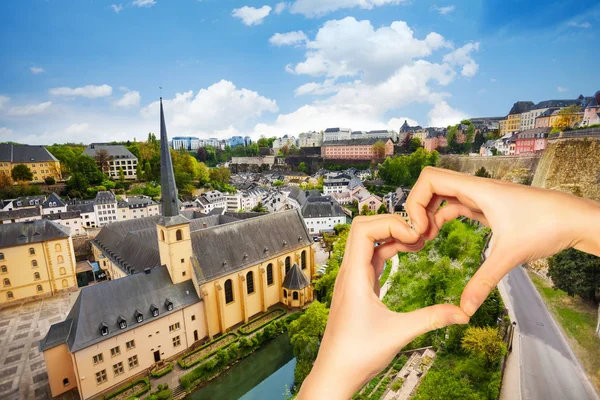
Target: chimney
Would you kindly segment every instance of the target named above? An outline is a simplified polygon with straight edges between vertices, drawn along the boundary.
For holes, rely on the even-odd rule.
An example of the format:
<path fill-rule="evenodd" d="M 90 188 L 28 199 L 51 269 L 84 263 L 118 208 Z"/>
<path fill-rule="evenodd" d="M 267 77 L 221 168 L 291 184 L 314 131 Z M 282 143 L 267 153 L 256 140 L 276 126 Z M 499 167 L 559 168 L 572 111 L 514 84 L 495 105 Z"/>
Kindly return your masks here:
<path fill-rule="evenodd" d="M 207 228 L 207 225 L 204 221 L 202 224 L 202 228 Z"/>
<path fill-rule="evenodd" d="M 151 272 L 151 268 L 148 267 L 144 269 L 144 273 L 146 274 L 150 274 Z"/>

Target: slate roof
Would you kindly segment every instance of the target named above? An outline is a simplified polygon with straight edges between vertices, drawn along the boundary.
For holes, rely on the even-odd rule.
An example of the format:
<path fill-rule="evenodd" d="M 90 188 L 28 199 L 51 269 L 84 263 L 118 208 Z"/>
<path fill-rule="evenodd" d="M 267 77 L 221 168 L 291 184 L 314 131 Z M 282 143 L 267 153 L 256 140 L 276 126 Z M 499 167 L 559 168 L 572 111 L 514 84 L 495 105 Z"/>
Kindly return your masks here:
<path fill-rule="evenodd" d="M 532 129 L 526 130 L 520 132 L 516 135 L 517 139 L 534 138 L 539 137 L 543 137 L 549 133 L 550 133 L 551 129 L 549 128 L 536 128 Z"/>
<path fill-rule="evenodd" d="M 391 139 L 384 140 L 380 138 L 362 138 L 360 139 L 341 140 L 333 141 L 327 141 L 323 142 L 322 147 L 333 146 L 339 146 L 360 145 L 373 145 L 379 141 L 386 141 Z"/>
<path fill-rule="evenodd" d="M 108 204 L 115 203 L 116 201 L 116 197 L 112 192 L 108 191 L 99 191 L 96 196 L 95 201 L 96 204 Z"/>
<path fill-rule="evenodd" d="M 94 206 L 93 202 L 89 201 L 89 202 L 85 201 L 87 202 L 79 202 L 67 204 L 67 211 L 77 211 L 81 213 L 93 213 L 94 211 Z"/>
<path fill-rule="evenodd" d="M 301 270 L 299 266 L 295 262 L 291 269 L 288 271 L 282 284 L 282 287 L 289 290 L 300 290 L 311 285 L 308 279 Z"/>
<path fill-rule="evenodd" d="M 47 198 L 42 204 L 42 208 L 46 208 L 62 207 L 66 206 L 66 204 L 57 194 L 53 192 Z M 49 206 L 51 202 L 56 203 L 56 205 Z"/>
<path fill-rule="evenodd" d="M 539 118 L 551 116 L 554 112 L 555 111 L 559 109 L 557 108 L 549 108 L 549 109 L 540 114 L 536 119 Z"/>
<path fill-rule="evenodd" d="M 34 196 L 22 196 L 17 198 L 12 201 L 12 205 L 13 209 L 17 209 L 23 207 L 30 207 L 42 204 L 46 198 L 44 195 L 38 195 Z"/>
<path fill-rule="evenodd" d="M 41 210 L 37 207 L 32 207 L 28 208 L 24 208 L 8 211 L 0 211 L 0 221 L 9 221 L 14 219 L 31 218 L 37 217 L 41 216 Z"/>
<path fill-rule="evenodd" d="M 39 342 L 39 350 L 43 351 L 61 344 L 66 343 L 70 352 L 75 352 L 115 336 L 176 312 L 181 309 L 201 301 L 196 292 L 192 280 L 173 285 L 166 267 L 160 267 L 151 270 L 149 274 L 137 274 L 91 286 L 82 288 L 79 295 L 65 321 L 52 326 L 45 338 Z M 125 318 L 127 325 L 126 329 L 119 329 L 117 320 L 120 315 Z M 109 332 L 105 337 L 100 334 L 99 326 L 103 322 L 108 326 Z M 159 310 L 159 317 L 153 317 L 149 309 L 153 303 Z M 139 324 L 135 318 L 135 310 L 140 310 L 143 316 L 143 321 Z M 173 303 L 173 309 L 169 312 L 165 303 L 167 299 Z"/>
<path fill-rule="evenodd" d="M 121 145 L 114 145 L 98 143 L 92 143 L 84 150 L 83 154 L 88 156 L 94 158 L 97 152 L 101 150 L 106 150 L 111 159 L 131 159 L 136 158 L 125 146 Z"/>
<path fill-rule="evenodd" d="M 151 198 L 144 196 L 133 196 L 129 197 L 125 200 L 118 202 L 118 208 L 132 208 L 130 209 L 146 207 L 150 205 L 156 205 L 157 203 Z"/>
<path fill-rule="evenodd" d="M 262 216 L 258 218 L 251 218 L 198 231 L 192 233 L 192 244 L 195 262 L 193 264 L 195 273 L 199 283 L 212 280 L 244 268 L 251 265 L 255 265 L 284 253 L 290 252 L 295 249 L 308 246 L 312 243 L 298 210 L 289 210 Z"/>
<path fill-rule="evenodd" d="M 5 224 L 0 224 L 0 248 L 23 245 L 24 244 L 38 243 L 51 240 L 68 238 L 69 236 L 65 228 L 52 221 L 44 219 L 34 221 Z"/>
<path fill-rule="evenodd" d="M 520 114 L 525 112 L 535 106 L 534 102 L 528 101 L 519 101 L 515 103 L 514 104 L 509 113 L 509 115 L 516 114 Z"/>
<path fill-rule="evenodd" d="M 335 128 L 328 128 L 323 132 L 327 133 L 331 133 L 343 131 L 347 132 L 351 131 L 350 129 L 346 128 L 341 128 L 337 127 Z"/>
<path fill-rule="evenodd" d="M 0 145 L 0 162 L 24 163 L 39 162 L 53 162 L 58 161 L 44 146 L 34 145 L 1 144 Z"/>
<path fill-rule="evenodd" d="M 540 102 L 531 108 L 532 110 L 535 109 L 553 108 L 558 107 L 567 107 L 575 104 L 579 104 L 582 102 L 581 101 L 577 99 L 572 99 L 574 100 L 548 100 Z"/>
<path fill-rule="evenodd" d="M 68 212 L 63 212 L 51 214 L 44 215 L 41 217 L 45 219 L 56 220 L 63 220 L 79 218 L 81 217 L 81 215 L 79 211 L 66 211 Z"/>
<path fill-rule="evenodd" d="M 311 197 L 307 197 L 307 201 L 301 206 L 302 216 L 305 218 L 327 218 L 344 216 L 344 214 L 339 203 L 330 196 Z"/>
<path fill-rule="evenodd" d="M 348 185 L 348 190 L 352 190 L 356 188 L 357 187 L 365 187 L 359 178 L 352 178 Z"/>

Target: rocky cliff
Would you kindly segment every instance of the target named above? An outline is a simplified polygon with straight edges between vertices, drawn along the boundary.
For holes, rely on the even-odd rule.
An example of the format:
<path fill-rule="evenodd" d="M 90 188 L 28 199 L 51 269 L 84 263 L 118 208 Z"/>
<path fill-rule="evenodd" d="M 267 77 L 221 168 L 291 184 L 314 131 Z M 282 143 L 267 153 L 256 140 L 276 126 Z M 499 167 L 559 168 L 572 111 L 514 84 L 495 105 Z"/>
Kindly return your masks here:
<path fill-rule="evenodd" d="M 541 155 L 523 157 L 513 156 L 473 157 L 450 155 L 441 155 L 439 167 L 450 169 L 464 173 L 473 174 L 483 166 L 494 179 L 505 179 L 517 172 L 524 171 L 528 171 L 531 176 L 537 168 Z"/>

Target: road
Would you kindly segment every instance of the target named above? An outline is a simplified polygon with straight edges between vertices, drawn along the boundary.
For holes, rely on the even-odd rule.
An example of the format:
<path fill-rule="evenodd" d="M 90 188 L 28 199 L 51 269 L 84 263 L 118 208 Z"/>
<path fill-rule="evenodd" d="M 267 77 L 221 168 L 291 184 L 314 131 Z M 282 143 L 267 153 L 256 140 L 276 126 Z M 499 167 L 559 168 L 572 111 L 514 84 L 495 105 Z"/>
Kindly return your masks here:
<path fill-rule="evenodd" d="M 593 399 L 600 399 L 566 341 L 557 325 L 528 276 L 522 267 L 517 267 L 504 278 L 499 286 L 507 307 L 512 308 L 511 317 L 517 321 L 517 329 L 515 333 L 518 337 L 513 344 L 513 352 L 509 358 L 515 357 L 519 360 L 517 365 L 510 358 L 503 386 L 516 379 L 511 379 L 508 370 L 511 363 L 520 368 L 520 395 L 523 400 L 531 400 L 575 399 L 580 400 Z M 504 398 L 517 398 L 511 395 Z M 519 393 L 514 390 L 510 393 Z"/>
<path fill-rule="evenodd" d="M 391 279 L 394 274 L 398 271 L 399 265 L 399 259 L 397 255 L 395 255 L 391 258 L 392 264 L 392 265 L 390 273 L 386 282 L 380 289 L 380 299 L 384 300 L 383 299 L 389 288 L 391 284 L 392 279 Z"/>

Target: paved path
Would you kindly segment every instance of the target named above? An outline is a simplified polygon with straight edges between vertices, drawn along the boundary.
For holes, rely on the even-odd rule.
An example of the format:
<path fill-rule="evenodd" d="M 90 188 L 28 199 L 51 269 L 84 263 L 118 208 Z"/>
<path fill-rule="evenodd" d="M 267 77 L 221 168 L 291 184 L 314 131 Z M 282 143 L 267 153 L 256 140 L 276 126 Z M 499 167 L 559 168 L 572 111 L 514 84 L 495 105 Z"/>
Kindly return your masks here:
<path fill-rule="evenodd" d="M 391 270 L 388 279 L 380 290 L 380 299 L 383 299 L 385 295 L 389 289 L 392 280 L 391 279 L 396 272 L 398 271 L 399 267 L 399 259 L 397 255 L 396 255 L 391 258 L 392 264 Z"/>
<path fill-rule="evenodd" d="M 564 399 L 576 399 L 580 400 L 593 399 L 600 399 L 543 301 L 522 267 L 517 267 L 504 278 L 501 285 L 505 302 L 512 305 L 514 317 L 517 323 L 517 329 L 514 335 L 519 337 L 513 344 L 513 351 L 517 351 L 520 370 L 520 398 L 524 400 L 537 399 L 543 400 Z M 509 380 L 514 378 L 507 375 Z M 510 385 L 508 380 L 505 385 Z"/>

